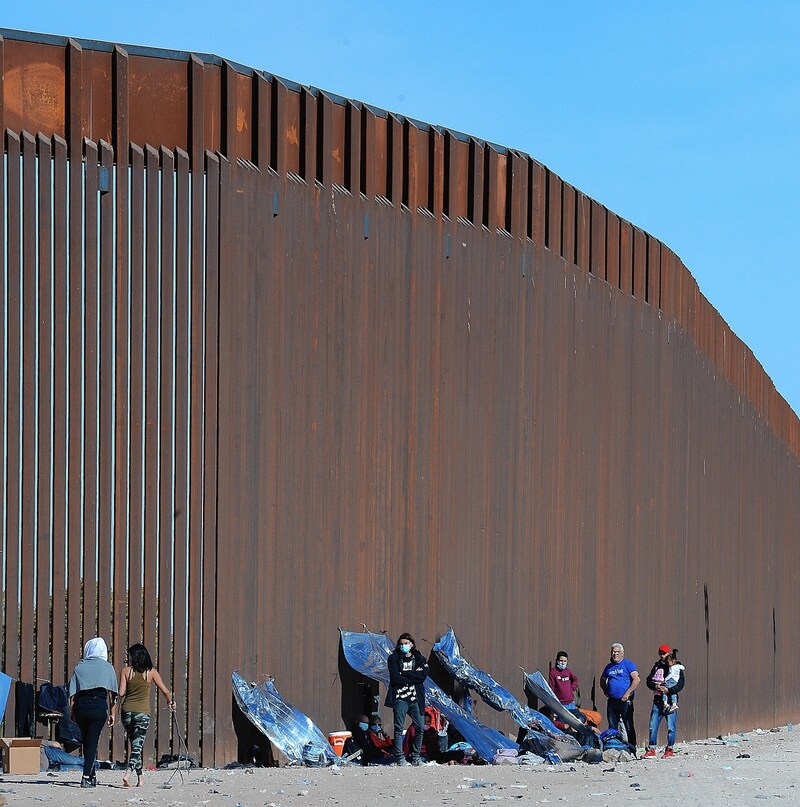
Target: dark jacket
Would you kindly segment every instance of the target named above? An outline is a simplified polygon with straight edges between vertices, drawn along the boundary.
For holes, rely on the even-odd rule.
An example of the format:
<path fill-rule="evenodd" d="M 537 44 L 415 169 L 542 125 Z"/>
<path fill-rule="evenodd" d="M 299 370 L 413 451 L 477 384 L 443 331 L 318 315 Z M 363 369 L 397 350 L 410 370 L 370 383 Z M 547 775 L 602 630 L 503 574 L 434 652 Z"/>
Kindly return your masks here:
<path fill-rule="evenodd" d="M 661 669 L 665 677 L 670 667 L 658 660 L 653 666 L 646 679 L 646 684 L 648 688 L 654 692 L 654 703 L 661 700 L 663 693 L 655 692 L 656 682 L 653 680 L 657 670 Z M 679 674 L 679 679 L 677 683 L 669 688 L 669 695 L 677 695 L 683 688 L 685 684 L 685 677 L 684 672 L 682 669 Z"/>
<path fill-rule="evenodd" d="M 352 736 L 355 744 L 362 751 L 361 764 L 367 764 L 388 757 L 393 744 L 391 740 L 384 737 L 380 737 L 374 732 L 370 730 L 364 731 L 360 727 L 356 726 L 353 730 Z"/>
<path fill-rule="evenodd" d="M 412 648 L 411 655 L 415 662 L 414 669 L 406 672 L 401 670 L 401 653 L 397 648 L 388 656 L 388 666 L 390 682 L 385 701 L 385 706 L 393 708 L 397 700 L 396 693 L 398 688 L 412 684 L 416 687 L 416 701 L 423 712 L 425 705 L 425 696 L 423 684 L 428 675 L 428 664 L 426 659 L 416 648 Z"/>

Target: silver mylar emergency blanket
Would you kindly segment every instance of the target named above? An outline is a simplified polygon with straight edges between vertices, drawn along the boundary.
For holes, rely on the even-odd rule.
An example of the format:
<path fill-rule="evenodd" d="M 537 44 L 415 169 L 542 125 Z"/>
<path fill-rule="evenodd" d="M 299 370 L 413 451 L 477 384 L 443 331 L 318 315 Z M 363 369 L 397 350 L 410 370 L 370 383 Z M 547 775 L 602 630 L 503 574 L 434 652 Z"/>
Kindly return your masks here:
<path fill-rule="evenodd" d="M 561 721 L 574 728 L 580 730 L 584 728 L 583 722 L 565 707 L 560 702 L 542 673 L 538 670 L 531 674 L 525 673 L 524 676 L 526 689 L 531 692 L 551 710 L 557 715 Z"/>
<path fill-rule="evenodd" d="M 577 755 L 582 751 L 580 744 L 572 737 L 559 730 L 545 715 L 521 703 L 489 674 L 475 667 L 461 655 L 458 641 L 452 628 L 432 647 L 442 664 L 455 679 L 477 692 L 487 704 L 500 711 L 508 711 L 513 719 L 521 726 L 537 733 L 543 744 L 558 751 L 563 760 L 565 748 L 573 747 Z M 578 727 L 582 728 L 582 724 L 578 721 Z M 559 744 L 554 748 L 553 741 Z M 570 716 L 570 722 L 575 719 Z"/>
<path fill-rule="evenodd" d="M 497 751 L 502 748 L 519 749 L 517 744 L 495 729 L 482 725 L 450 698 L 434 683 L 427 678 L 424 684 L 426 702 L 440 711 L 463 736 L 481 758 L 489 763 Z M 389 686 L 388 657 L 395 648 L 392 642 L 383 634 L 367 633 L 357 633 L 342 631 L 341 636 L 345 658 L 351 667 L 362 674 L 384 684 Z"/>
<path fill-rule="evenodd" d="M 238 705 L 247 718 L 293 763 L 335 764 L 340 761 L 327 739 L 316 725 L 303 713 L 293 707 L 282 699 L 271 679 L 267 679 L 260 685 L 249 685 L 235 670 L 232 674 L 233 692 Z"/>

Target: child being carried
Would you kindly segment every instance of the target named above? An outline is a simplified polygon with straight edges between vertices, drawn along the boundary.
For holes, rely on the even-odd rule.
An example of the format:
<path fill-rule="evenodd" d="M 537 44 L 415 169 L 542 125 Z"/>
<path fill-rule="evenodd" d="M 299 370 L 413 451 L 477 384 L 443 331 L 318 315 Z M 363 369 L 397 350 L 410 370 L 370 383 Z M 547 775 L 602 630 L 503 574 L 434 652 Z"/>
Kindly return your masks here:
<path fill-rule="evenodd" d="M 681 672 L 685 670 L 684 665 L 680 664 L 677 659 L 677 651 L 674 650 L 664 658 L 668 669 L 664 678 L 663 684 L 668 690 L 662 697 L 663 708 L 665 713 L 670 713 L 678 710 L 678 694 L 671 692 L 672 688 L 678 684 Z"/>

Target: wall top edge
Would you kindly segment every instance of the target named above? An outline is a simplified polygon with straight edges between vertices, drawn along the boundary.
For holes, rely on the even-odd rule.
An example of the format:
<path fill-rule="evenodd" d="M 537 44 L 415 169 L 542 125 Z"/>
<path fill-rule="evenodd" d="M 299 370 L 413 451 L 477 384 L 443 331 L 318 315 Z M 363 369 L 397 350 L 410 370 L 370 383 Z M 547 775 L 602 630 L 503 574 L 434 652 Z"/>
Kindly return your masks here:
<path fill-rule="evenodd" d="M 253 158 L 255 139 L 251 137 L 239 137 L 234 120 L 226 117 L 228 110 L 219 106 L 230 102 L 225 93 L 229 91 L 226 83 L 238 75 L 251 79 L 255 87 L 245 88 L 246 81 L 232 81 L 233 93 L 251 94 L 258 82 L 263 81 L 271 85 L 267 90 L 269 99 L 274 97 L 276 88 L 283 88 L 286 97 L 279 103 L 290 101 L 298 109 L 304 95 L 313 97 L 316 105 L 322 99 L 344 109 L 347 116 L 351 111 L 366 112 L 382 121 L 379 130 L 388 130 L 386 122 L 410 127 L 419 132 L 432 133 L 437 137 L 450 139 L 444 149 L 448 149 L 455 143 L 462 144 L 457 149 L 461 160 L 466 145 L 471 151 L 480 150 L 522 161 L 532 173 L 539 188 L 553 181 L 579 193 L 580 204 L 590 203 L 609 213 L 613 213 L 608 207 L 559 177 L 557 173 L 522 150 L 507 147 L 441 125 L 429 123 L 312 86 L 299 83 L 260 69 L 250 67 L 214 54 L 115 43 L 57 35 L 22 31 L 0 27 L 0 48 L 3 42 L 18 42 L 20 51 L 27 45 L 65 49 L 68 62 L 70 49 L 79 48 L 90 53 L 104 54 L 100 61 L 106 62 L 111 53 L 143 60 L 135 68 L 167 76 L 182 88 L 180 107 L 170 121 L 177 121 L 170 131 L 170 143 L 188 153 L 195 154 L 190 149 L 192 132 L 198 131 L 202 133 L 195 147 L 209 159 L 225 159 L 224 151 L 231 149 L 229 156 Z M 117 109 L 118 97 L 113 95 L 113 82 L 107 71 L 103 75 L 105 83 L 99 82 L 102 104 L 93 104 L 91 78 L 85 108 L 68 111 L 69 98 L 64 74 L 51 79 L 57 86 L 53 93 L 58 103 L 47 109 L 35 123 L 45 122 L 45 132 L 51 132 L 63 142 L 71 135 L 79 142 L 105 139 L 116 144 L 113 125 L 118 126 L 121 120 L 126 132 L 122 142 L 125 147 L 136 148 L 128 138 L 128 112 Z M 679 320 L 683 316 L 682 326 L 691 329 L 697 338 L 702 324 L 695 323 L 692 309 L 696 295 L 703 297 L 700 285 L 677 254 L 654 235 L 617 215 L 619 222 L 629 228 L 631 236 L 641 234 L 661 245 L 677 260 L 680 270 L 672 280 L 671 313 Z M 19 141 L 18 132 L 27 130 L 25 117 L 15 111 L 14 126 L 10 125 L 9 115 L 3 118 L 4 94 L 0 84 L 0 134 L 13 141 Z M 205 118 L 205 132 L 202 121 L 195 131 L 192 127 L 193 99 L 189 93 L 196 71 L 181 69 L 181 63 L 189 67 L 192 63 L 200 69 L 200 88 L 205 87 L 205 108 L 202 88 L 197 114 Z M 503 216 L 512 216 L 510 200 L 502 196 L 511 187 L 504 182 L 499 199 L 504 208 Z M 714 308 L 720 329 L 735 334 L 731 327 Z M 273 147 L 273 152 L 267 152 L 268 158 L 284 161 L 287 156 Z M 761 368 L 770 388 L 782 402 L 786 403 L 765 371 Z M 518 175 L 518 170 L 509 159 L 500 170 Z M 299 145 L 294 141 L 292 160 L 298 161 Z M 65 55 L 46 54 L 46 58 L 64 61 Z M 139 141 L 146 142 L 148 132 L 138 131 Z M 590 208 L 583 208 L 583 215 L 592 215 Z M 55 127 L 50 118 L 51 113 L 57 118 Z M 124 95 L 124 103 L 128 104 L 128 96 Z M 266 128 L 265 142 L 270 136 Z M 114 61 L 115 71 L 120 66 Z M 68 123 L 75 131 L 69 132 Z M 708 334 L 702 335 L 708 342 Z M 336 112 L 341 121 L 341 112 Z M 91 129 L 96 124 L 98 131 Z M 9 46 L 7 52 L 15 49 Z M 218 151 L 219 157 L 212 156 Z"/>
<path fill-rule="evenodd" d="M 310 85 L 305 85 L 262 69 L 251 67 L 214 54 L 198 52 L 166 49 L 65 36 L 22 31 L 0 27 L 0 42 L 4 39 L 63 47 L 67 47 L 71 41 L 76 43 L 84 50 L 111 53 L 117 48 L 124 50 L 128 55 L 187 62 L 194 58 L 206 65 L 218 67 L 226 66 L 243 75 L 260 76 L 270 82 L 277 82 L 289 90 L 296 92 L 303 90 L 315 96 L 322 95 L 341 107 L 351 102 L 358 109 L 366 109 L 383 120 L 391 117 L 402 123 L 407 123 L 422 131 L 433 131 L 450 136 L 461 142 L 474 142 L 481 147 L 488 147 L 500 154 L 512 154 L 538 162 L 525 152 L 498 144 L 451 128 L 426 122 L 388 110 Z"/>

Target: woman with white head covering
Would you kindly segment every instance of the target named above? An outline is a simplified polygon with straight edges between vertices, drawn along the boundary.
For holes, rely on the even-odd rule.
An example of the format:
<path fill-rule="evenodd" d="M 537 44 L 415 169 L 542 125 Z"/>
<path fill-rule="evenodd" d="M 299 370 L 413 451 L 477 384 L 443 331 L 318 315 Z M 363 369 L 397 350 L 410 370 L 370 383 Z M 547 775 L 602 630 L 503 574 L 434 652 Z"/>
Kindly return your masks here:
<path fill-rule="evenodd" d="M 118 687 L 114 668 L 108 661 L 108 653 L 105 641 L 98 636 L 86 642 L 82 660 L 78 662 L 69 683 L 70 707 L 70 716 L 79 725 L 83 738 L 84 765 L 81 787 L 96 787 L 96 778 L 94 770 L 99 739 L 104 725 L 113 726 L 115 718 Z"/>

